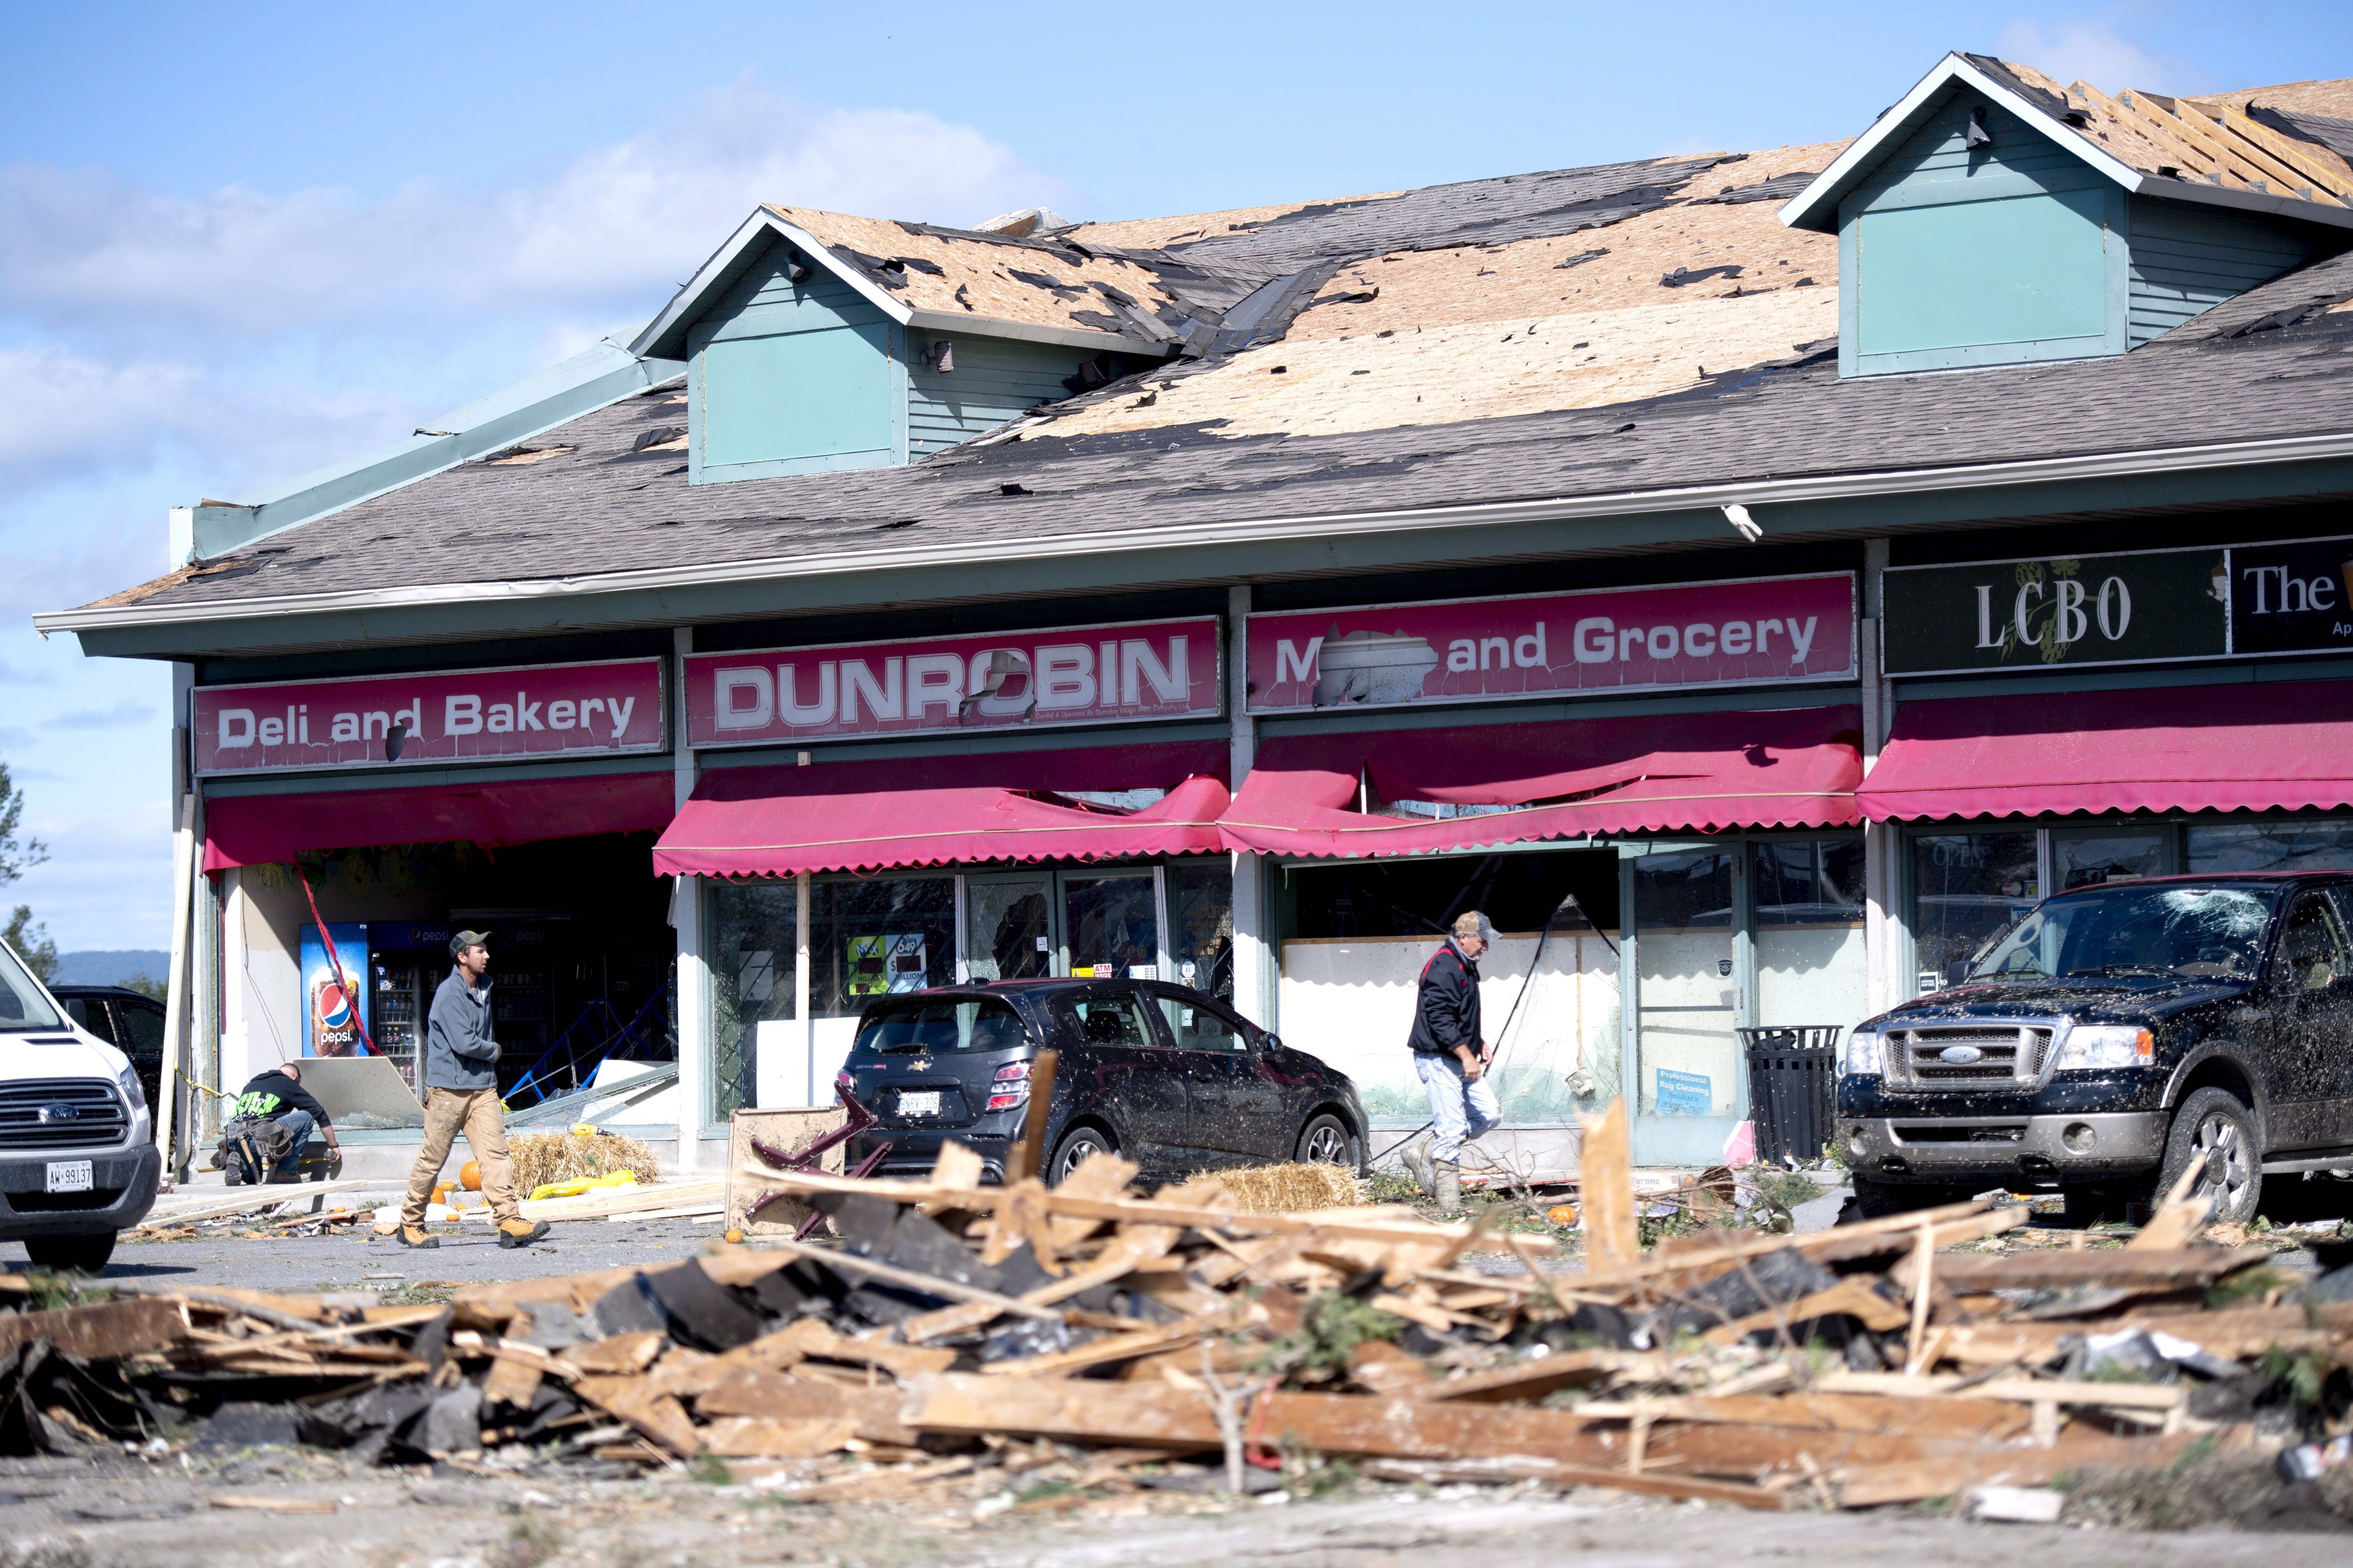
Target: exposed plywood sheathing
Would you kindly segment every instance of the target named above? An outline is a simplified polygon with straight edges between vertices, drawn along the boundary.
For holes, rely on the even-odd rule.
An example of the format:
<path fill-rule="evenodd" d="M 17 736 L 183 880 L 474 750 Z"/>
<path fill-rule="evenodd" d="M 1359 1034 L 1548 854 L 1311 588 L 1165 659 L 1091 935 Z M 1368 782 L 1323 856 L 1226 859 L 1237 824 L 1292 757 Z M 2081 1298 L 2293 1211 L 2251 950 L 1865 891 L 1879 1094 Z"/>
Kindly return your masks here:
<path fill-rule="evenodd" d="M 2254 106 L 2336 119 L 2353 120 L 2353 78 L 2325 80 L 2310 80 L 2247 89 L 2181 100 L 2212 116 L 2224 105 L 2242 112 Z"/>
<path fill-rule="evenodd" d="M 1118 333 L 1114 305 L 1094 284 L 1115 289 L 1137 301 L 1146 312 L 1176 301 L 1148 268 L 1114 258 L 1087 258 L 1039 247 L 925 231 L 892 221 L 770 204 L 770 210 L 837 252 L 854 251 L 884 259 L 905 258 L 936 266 L 936 275 L 917 265 L 906 268 L 904 287 L 891 289 L 892 295 L 915 309 L 1025 324 L 1103 332 L 1107 346 L 1136 340 Z M 1013 277 L 1016 271 L 1051 280 L 1050 286 Z"/>
<path fill-rule="evenodd" d="M 1820 287 L 1724 299 L 1677 299 L 1647 307 L 1566 314 L 1514 322 L 1507 335 L 1493 321 L 1435 326 L 1383 336 L 1290 341 L 1234 357 L 1212 371 L 1145 382 L 1151 402 L 1139 408 L 1140 397 L 1102 401 L 1052 421 L 1047 432 L 1068 437 L 1219 422 L 1218 436 L 1323 435 L 1458 422 L 1620 404 L 1683 391 L 1726 371 L 1790 358 L 1796 346 L 1835 335 L 1837 290 Z"/>

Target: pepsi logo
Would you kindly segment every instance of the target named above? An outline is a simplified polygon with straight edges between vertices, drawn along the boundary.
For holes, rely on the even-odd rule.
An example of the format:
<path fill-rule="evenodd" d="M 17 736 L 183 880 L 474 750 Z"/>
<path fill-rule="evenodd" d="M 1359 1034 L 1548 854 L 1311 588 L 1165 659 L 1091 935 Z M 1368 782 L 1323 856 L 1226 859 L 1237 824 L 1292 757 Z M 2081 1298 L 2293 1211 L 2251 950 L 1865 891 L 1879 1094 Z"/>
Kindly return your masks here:
<path fill-rule="evenodd" d="M 322 987 L 321 992 L 319 1022 L 326 1027 L 338 1029 L 350 1026 L 353 1019 L 353 1011 L 349 998 L 341 985 L 331 983 Z"/>

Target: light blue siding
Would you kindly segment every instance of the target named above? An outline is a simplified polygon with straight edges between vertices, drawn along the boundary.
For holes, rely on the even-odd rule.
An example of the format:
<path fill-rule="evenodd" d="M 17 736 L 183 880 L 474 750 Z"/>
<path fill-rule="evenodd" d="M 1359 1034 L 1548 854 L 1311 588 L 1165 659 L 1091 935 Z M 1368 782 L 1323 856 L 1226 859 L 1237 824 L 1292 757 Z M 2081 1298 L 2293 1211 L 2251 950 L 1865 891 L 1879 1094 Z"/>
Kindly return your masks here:
<path fill-rule="evenodd" d="M 744 273 L 690 330 L 690 480 L 696 483 L 896 464 L 905 459 L 904 332 L 859 293 L 820 268 L 797 285 L 789 277 L 788 247 L 779 243 L 752 259 Z"/>
<path fill-rule="evenodd" d="M 2107 300 L 2103 192 L 2084 190 L 1868 212 L 1860 216 L 1861 354 L 1867 357 L 1912 351 L 2105 336 Z"/>
<path fill-rule="evenodd" d="M 1077 349 L 958 334 L 917 335 L 909 377 L 907 425 L 911 461 L 987 432 L 1042 402 L 1058 401 L 1071 395 L 1063 381 L 1093 355 Z M 944 374 L 931 369 L 931 348 L 943 340 L 953 344 L 953 369 Z"/>
<path fill-rule="evenodd" d="M 2288 225 L 2141 198 L 2132 205 L 2129 341 L 2137 348 L 2222 301 L 2284 273 L 2316 254 L 2315 243 Z"/>
<path fill-rule="evenodd" d="M 1886 373 L 2083 357 L 2124 352 L 2123 305 L 2127 282 L 2124 193 L 2041 131 L 1972 93 L 1955 91 L 1841 203 L 1841 374 Z M 1970 111 L 1980 106 L 1990 145 L 1967 147 Z"/>

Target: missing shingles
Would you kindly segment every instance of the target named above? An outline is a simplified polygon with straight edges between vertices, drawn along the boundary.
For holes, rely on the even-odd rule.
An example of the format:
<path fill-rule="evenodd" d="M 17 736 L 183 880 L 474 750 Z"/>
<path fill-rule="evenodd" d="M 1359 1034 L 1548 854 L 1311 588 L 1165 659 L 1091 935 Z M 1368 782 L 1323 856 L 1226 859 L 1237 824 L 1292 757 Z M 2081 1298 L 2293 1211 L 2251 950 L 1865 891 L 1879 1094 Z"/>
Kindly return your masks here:
<path fill-rule="evenodd" d="M 559 444 L 540 447 L 520 445 L 509 447 L 483 460 L 484 466 L 522 466 L 534 464 L 575 451 L 576 447 L 571 445 Z"/>

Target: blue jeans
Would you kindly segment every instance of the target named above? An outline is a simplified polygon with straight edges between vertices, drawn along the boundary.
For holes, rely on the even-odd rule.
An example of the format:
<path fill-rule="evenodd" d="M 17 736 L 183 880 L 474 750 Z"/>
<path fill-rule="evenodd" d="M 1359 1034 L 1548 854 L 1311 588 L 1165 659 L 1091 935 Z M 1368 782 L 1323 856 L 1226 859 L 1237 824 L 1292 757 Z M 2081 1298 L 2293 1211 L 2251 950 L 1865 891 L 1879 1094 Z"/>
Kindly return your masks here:
<path fill-rule="evenodd" d="M 1501 1123 L 1500 1105 L 1488 1078 L 1467 1081 L 1461 1058 L 1452 1053 L 1432 1054 L 1416 1052 L 1413 1060 L 1427 1093 L 1436 1135 L 1431 1156 L 1438 1161 L 1459 1164 L 1463 1144 L 1480 1138 Z"/>
<path fill-rule="evenodd" d="M 276 1173 L 282 1176 L 291 1176 L 297 1173 L 301 1155 L 316 1126 L 315 1118 L 306 1110 L 292 1110 L 275 1119 L 292 1137 L 287 1153 L 278 1163 L 275 1168 Z"/>

